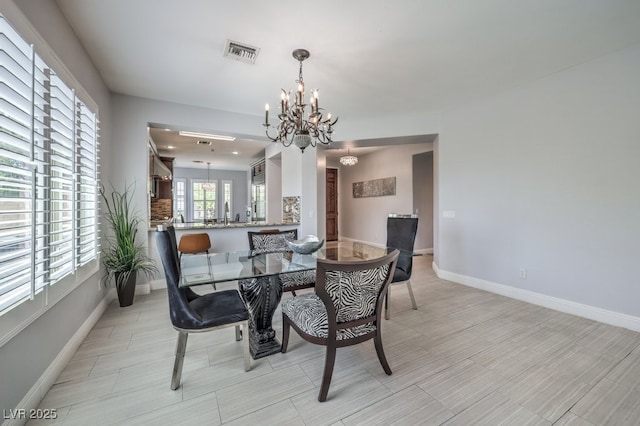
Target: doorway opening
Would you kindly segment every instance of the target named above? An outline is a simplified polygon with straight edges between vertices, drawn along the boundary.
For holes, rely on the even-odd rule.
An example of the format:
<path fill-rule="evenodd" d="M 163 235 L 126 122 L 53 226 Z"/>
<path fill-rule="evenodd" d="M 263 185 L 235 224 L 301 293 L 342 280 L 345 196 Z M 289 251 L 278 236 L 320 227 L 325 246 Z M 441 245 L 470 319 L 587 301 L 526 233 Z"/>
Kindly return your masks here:
<path fill-rule="evenodd" d="M 326 241 L 337 241 L 339 236 L 338 227 L 338 169 L 332 168 L 327 168 L 326 173 Z"/>

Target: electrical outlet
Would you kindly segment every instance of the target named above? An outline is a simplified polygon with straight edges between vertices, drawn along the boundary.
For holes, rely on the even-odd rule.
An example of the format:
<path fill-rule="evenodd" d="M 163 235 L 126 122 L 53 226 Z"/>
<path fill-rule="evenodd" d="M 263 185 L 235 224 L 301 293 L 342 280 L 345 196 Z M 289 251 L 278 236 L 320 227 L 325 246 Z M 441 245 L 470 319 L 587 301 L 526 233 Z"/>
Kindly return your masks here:
<path fill-rule="evenodd" d="M 519 274 L 520 279 L 526 279 L 527 277 L 527 270 L 525 268 L 521 268 Z"/>

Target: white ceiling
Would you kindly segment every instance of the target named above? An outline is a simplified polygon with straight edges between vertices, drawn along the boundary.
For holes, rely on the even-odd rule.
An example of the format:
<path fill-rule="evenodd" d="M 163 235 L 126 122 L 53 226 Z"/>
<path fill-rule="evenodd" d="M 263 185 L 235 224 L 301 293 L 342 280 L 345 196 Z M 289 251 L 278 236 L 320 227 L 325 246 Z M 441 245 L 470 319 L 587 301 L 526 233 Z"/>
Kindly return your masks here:
<path fill-rule="evenodd" d="M 307 48 L 312 56 L 303 64 L 306 87 L 319 88 L 321 105 L 340 117 L 340 122 L 364 118 L 377 119 L 405 112 L 434 112 L 505 91 L 621 49 L 640 43 L 640 0 L 464 0 L 458 1 L 436 0 L 327 0 L 320 2 L 289 0 L 270 2 L 259 0 L 226 1 L 198 0 L 56 0 L 110 89 L 117 93 L 254 115 L 261 121 L 265 102 L 278 106 L 280 88 L 293 89 L 299 66 L 290 53 L 297 48 Z M 227 39 L 260 47 L 256 64 L 249 64 L 222 57 Z"/>

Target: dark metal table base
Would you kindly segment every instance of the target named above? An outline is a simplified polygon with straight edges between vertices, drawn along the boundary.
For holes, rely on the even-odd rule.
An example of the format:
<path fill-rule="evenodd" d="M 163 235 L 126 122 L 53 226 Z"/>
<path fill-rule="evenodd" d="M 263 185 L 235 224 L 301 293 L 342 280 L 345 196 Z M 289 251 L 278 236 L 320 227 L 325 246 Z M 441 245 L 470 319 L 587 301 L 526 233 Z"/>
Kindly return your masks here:
<path fill-rule="evenodd" d="M 239 280 L 238 285 L 240 293 L 247 306 L 249 313 L 249 333 L 250 353 L 253 359 L 258 359 L 281 351 L 281 344 L 276 337 L 276 334 L 272 327 L 272 321 L 273 315 L 281 299 L 283 290 L 279 277 L 275 275 Z"/>

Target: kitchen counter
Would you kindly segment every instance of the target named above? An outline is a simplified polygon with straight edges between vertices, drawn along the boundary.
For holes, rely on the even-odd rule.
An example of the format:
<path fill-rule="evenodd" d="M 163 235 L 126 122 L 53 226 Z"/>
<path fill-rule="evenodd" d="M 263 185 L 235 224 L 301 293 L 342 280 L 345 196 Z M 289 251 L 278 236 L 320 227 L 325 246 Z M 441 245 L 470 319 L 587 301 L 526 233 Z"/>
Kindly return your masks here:
<path fill-rule="evenodd" d="M 213 223 L 205 224 L 200 222 L 188 223 L 173 223 L 173 225 L 177 231 L 188 230 L 230 229 L 241 228 L 264 227 L 285 226 L 297 226 L 301 223 L 293 222 L 273 222 L 260 221 L 256 222 L 229 222 L 228 224 L 220 223 Z M 172 224 L 170 221 L 151 221 L 150 224 L 149 231 L 156 231 L 158 225 L 168 226 Z"/>
<path fill-rule="evenodd" d="M 176 231 L 176 236 L 179 241 L 182 235 L 188 233 L 198 233 L 205 232 L 209 235 L 212 245 L 210 252 L 228 252 L 249 249 L 248 236 L 248 231 L 255 230 L 254 228 L 259 228 L 256 230 L 269 229 L 276 229 L 283 230 L 298 229 L 300 223 L 284 222 L 250 222 L 248 223 L 232 222 L 225 225 L 223 223 L 215 224 L 191 223 L 173 223 Z M 172 224 L 170 221 L 157 223 L 149 228 L 148 237 L 149 254 L 151 258 L 155 260 L 156 265 L 162 265 L 160 261 L 160 257 L 157 252 L 156 241 L 155 242 L 158 225 L 168 226 Z M 162 270 L 162 266 L 158 269 Z"/>

